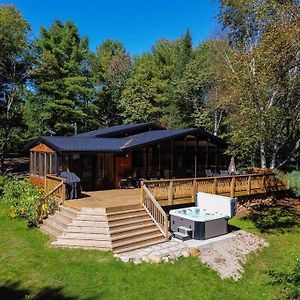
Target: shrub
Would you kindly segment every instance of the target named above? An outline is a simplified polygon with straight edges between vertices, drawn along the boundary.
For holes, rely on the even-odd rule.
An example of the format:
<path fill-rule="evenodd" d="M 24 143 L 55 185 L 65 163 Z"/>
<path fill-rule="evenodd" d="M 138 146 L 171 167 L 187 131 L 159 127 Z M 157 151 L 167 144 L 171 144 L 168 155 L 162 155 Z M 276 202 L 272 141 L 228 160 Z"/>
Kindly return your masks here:
<path fill-rule="evenodd" d="M 0 197 L 1 197 L 3 193 L 4 185 L 5 185 L 7 181 L 7 177 L 5 176 L 0 176 Z"/>
<path fill-rule="evenodd" d="M 300 197 L 300 171 L 294 171 L 286 175 L 285 176 L 285 177 L 288 182 L 289 187 L 291 188 L 296 195 L 296 196 Z"/>
<path fill-rule="evenodd" d="M 56 209 L 54 199 L 44 199 L 43 191 L 39 188 L 31 184 L 29 180 L 20 180 L 16 178 L 10 178 L 5 184 L 3 190 L 3 194 L 1 198 L 2 203 L 11 204 L 11 217 L 19 217 L 27 219 L 29 226 L 35 226 L 44 218 L 51 212 Z"/>
<path fill-rule="evenodd" d="M 290 271 L 286 270 L 282 271 L 277 271 L 273 270 L 269 271 L 269 275 L 271 278 L 271 282 L 269 282 L 273 285 L 277 285 L 281 286 L 281 292 L 283 297 L 281 298 L 290 299 L 300 299 L 300 259 L 297 259 L 296 264 Z"/>

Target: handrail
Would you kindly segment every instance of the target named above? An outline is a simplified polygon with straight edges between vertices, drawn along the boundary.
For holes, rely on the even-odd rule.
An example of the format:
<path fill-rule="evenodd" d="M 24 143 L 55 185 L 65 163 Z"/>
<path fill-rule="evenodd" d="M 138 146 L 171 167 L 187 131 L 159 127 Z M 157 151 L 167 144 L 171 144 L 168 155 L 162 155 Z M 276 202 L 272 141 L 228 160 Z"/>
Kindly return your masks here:
<path fill-rule="evenodd" d="M 45 180 L 45 192 L 48 198 L 50 195 L 54 195 L 54 193 L 56 193 L 55 197 L 59 198 L 60 201 L 59 201 L 61 205 L 65 200 L 66 196 L 66 179 L 52 175 L 48 174 L 50 175 L 46 175 Z"/>
<path fill-rule="evenodd" d="M 165 179 L 143 180 L 144 184 L 155 183 L 165 182 L 178 181 L 178 182 L 182 181 L 201 180 L 206 180 L 210 181 L 214 179 L 218 179 L 222 178 L 226 179 L 230 179 L 233 177 L 239 178 L 244 177 L 254 176 L 261 177 L 271 175 L 275 175 L 272 173 L 255 173 L 253 174 L 248 174 L 230 175 L 218 176 L 204 177 L 200 177 L 182 178 Z"/>
<path fill-rule="evenodd" d="M 62 182 L 48 193 L 46 194 L 45 198 L 46 198 L 52 195 L 53 193 L 54 195 L 54 191 L 55 193 L 62 185 L 63 187 L 64 182 L 62 180 Z"/>
<path fill-rule="evenodd" d="M 167 241 L 168 238 L 168 233 L 169 225 L 168 218 L 165 212 L 152 194 L 144 184 L 142 182 L 141 189 L 141 199 L 142 205 L 151 218 L 162 233 Z"/>
<path fill-rule="evenodd" d="M 201 192 L 224 195 L 228 195 L 232 197 L 251 195 L 270 192 L 271 191 L 279 191 L 288 189 L 285 181 L 277 178 L 275 174 L 271 173 L 266 173 L 264 174 L 248 174 L 229 176 L 209 177 L 189 178 L 154 180 L 145 180 L 143 182 L 156 200 L 157 201 L 168 201 L 168 205 L 172 205 L 177 201 L 194 202 L 196 193 Z"/>
<path fill-rule="evenodd" d="M 49 192 L 47 193 L 46 194 L 39 203 L 37 207 L 37 219 L 39 223 L 42 219 L 42 218 L 47 217 L 48 213 L 47 211 L 46 215 L 42 216 L 42 206 L 45 204 L 47 204 L 47 199 L 53 195 L 57 192 L 58 195 L 65 195 L 65 181 L 63 180 L 61 180 L 61 182 Z M 64 200 L 65 197 L 63 196 L 61 197 L 56 197 L 54 198 L 59 198 L 58 204 L 62 204 Z"/>

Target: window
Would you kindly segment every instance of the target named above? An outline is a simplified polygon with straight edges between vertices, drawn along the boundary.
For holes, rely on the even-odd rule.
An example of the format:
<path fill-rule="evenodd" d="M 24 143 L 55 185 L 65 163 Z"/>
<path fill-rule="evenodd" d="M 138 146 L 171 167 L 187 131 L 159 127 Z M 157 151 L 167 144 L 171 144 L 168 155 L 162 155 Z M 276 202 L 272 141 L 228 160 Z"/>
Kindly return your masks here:
<path fill-rule="evenodd" d="M 57 170 L 57 163 L 56 154 L 54 153 L 43 152 L 31 151 L 30 156 L 30 173 L 33 175 L 41 176 L 43 177 L 48 174 L 56 174 Z"/>

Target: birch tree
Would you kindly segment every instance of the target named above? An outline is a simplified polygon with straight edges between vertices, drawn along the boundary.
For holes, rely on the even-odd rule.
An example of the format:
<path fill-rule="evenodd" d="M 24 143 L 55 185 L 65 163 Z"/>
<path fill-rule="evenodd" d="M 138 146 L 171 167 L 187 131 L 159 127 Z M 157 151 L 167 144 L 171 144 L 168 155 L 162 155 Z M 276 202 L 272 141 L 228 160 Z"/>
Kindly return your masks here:
<path fill-rule="evenodd" d="M 254 157 L 259 154 L 261 167 L 282 167 L 294 161 L 299 157 L 300 141 L 300 100 L 299 96 L 300 80 L 299 74 L 300 60 L 300 13 L 298 1 L 264 1 L 246 0 L 230 1 L 221 1 L 222 12 L 220 17 L 229 34 L 229 39 L 235 53 L 229 60 L 224 54 L 224 60 L 228 71 L 224 79 L 225 85 L 220 100 L 226 106 L 229 113 L 229 122 L 232 135 L 231 140 L 232 144 L 231 149 L 232 153 L 238 155 L 247 153 L 248 157 Z"/>

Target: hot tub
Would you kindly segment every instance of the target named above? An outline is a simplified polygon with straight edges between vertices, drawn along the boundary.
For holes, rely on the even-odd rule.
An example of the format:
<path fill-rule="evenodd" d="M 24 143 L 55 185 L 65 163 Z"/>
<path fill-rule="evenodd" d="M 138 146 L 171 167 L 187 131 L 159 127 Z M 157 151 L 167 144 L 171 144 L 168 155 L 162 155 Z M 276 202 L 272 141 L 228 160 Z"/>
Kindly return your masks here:
<path fill-rule="evenodd" d="M 182 228 L 187 233 L 189 228 L 190 238 L 199 240 L 203 240 L 222 235 L 227 234 L 227 225 L 228 217 L 222 214 L 215 212 L 209 212 L 204 209 L 200 209 L 199 207 L 189 207 L 187 208 L 170 210 L 170 216 L 171 230 L 176 233 L 181 232 Z"/>

